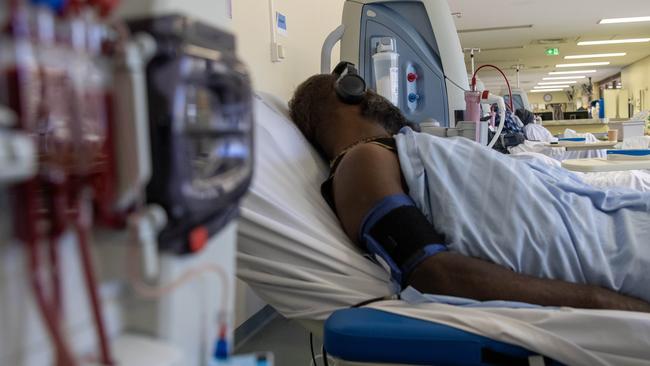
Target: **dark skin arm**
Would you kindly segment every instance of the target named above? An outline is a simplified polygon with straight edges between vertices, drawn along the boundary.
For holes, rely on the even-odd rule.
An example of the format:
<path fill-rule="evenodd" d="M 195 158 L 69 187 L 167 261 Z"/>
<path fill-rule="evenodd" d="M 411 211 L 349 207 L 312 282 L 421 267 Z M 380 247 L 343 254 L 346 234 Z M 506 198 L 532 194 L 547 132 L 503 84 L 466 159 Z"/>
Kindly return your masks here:
<path fill-rule="evenodd" d="M 610 309 L 650 312 L 650 304 L 600 287 L 570 283 L 556 280 L 541 279 L 516 273 L 504 267 L 482 260 L 465 256 L 450 251 L 430 257 L 415 269 L 408 280 L 410 285 L 422 292 L 463 297 L 479 300 L 502 300 L 517 301 L 548 306 L 566 306 L 579 308 Z M 348 236 L 358 245 L 358 231 L 363 219 L 373 206 L 386 196 L 404 193 L 400 165 L 395 154 L 381 147 L 370 144 L 363 144 L 351 150 L 341 162 L 334 178 L 334 192 L 336 208 L 343 227 Z"/>

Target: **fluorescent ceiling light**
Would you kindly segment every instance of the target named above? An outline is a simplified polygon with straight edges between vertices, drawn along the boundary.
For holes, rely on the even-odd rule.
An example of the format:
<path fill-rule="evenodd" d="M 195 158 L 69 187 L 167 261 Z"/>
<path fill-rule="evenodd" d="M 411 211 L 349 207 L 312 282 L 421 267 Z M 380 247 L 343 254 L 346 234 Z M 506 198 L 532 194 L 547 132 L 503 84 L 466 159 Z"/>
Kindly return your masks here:
<path fill-rule="evenodd" d="M 650 22 L 650 16 L 644 16 L 640 17 L 636 17 L 616 18 L 611 18 L 603 19 L 598 22 L 598 24 L 615 24 L 624 23 L 645 22 Z"/>
<path fill-rule="evenodd" d="M 566 80 L 583 79 L 587 77 L 583 75 L 580 76 L 570 76 L 552 77 L 546 77 L 542 79 L 544 80 Z"/>
<path fill-rule="evenodd" d="M 603 62 L 598 62 L 578 63 L 562 64 L 558 64 L 555 66 L 559 68 L 576 67 L 597 66 L 599 66 L 609 65 L 611 63 L 607 61 Z"/>
<path fill-rule="evenodd" d="M 566 81 L 567 80 L 563 81 L 547 82 L 539 82 L 538 85 L 558 85 L 571 84 L 575 84 L 578 82 L 576 81 Z"/>
<path fill-rule="evenodd" d="M 630 43 L 639 43 L 650 42 L 650 38 L 636 38 L 634 39 L 628 39 L 610 40 L 588 41 L 584 41 L 578 42 L 577 46 L 599 45 L 617 44 Z"/>
<path fill-rule="evenodd" d="M 538 89 L 534 90 L 530 90 L 531 93 L 550 92 L 563 91 L 563 89 Z"/>
<path fill-rule="evenodd" d="M 463 29 L 457 31 L 457 33 L 471 33 L 475 32 L 498 31 L 508 30 L 521 29 L 526 29 L 533 28 L 533 24 L 526 24 L 524 25 L 520 25 L 502 26 L 485 28 Z"/>
<path fill-rule="evenodd" d="M 549 75 L 563 75 L 576 74 L 580 74 L 595 73 L 598 71 L 596 70 L 579 70 L 575 71 L 559 71 L 549 72 Z"/>
<path fill-rule="evenodd" d="M 533 87 L 533 89 L 545 89 L 552 88 L 550 89 L 557 88 L 566 88 L 570 87 L 569 84 L 556 84 L 554 85 L 538 85 Z"/>
<path fill-rule="evenodd" d="M 562 88 L 566 88 L 571 87 L 568 85 L 548 85 L 544 86 L 534 86 L 533 89 L 551 89 Z"/>
<path fill-rule="evenodd" d="M 611 53 L 593 54 L 577 55 L 573 55 L 565 56 L 564 59 L 578 59 L 593 58 L 614 57 L 619 57 L 626 56 L 627 53 L 623 52 L 619 52 L 621 53 Z"/>

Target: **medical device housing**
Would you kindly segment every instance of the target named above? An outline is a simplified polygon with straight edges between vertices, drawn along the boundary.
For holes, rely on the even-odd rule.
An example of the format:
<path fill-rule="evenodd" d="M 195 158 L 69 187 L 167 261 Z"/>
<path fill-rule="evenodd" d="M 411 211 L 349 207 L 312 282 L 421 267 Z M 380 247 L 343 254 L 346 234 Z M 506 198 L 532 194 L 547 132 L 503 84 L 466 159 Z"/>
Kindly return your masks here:
<path fill-rule="evenodd" d="M 180 254 L 199 251 L 210 237 L 236 216 L 238 199 L 245 193 L 252 177 L 252 94 L 250 81 L 246 68 L 235 56 L 235 41 L 231 34 L 183 16 L 171 15 L 131 21 L 131 31 L 148 33 L 157 41 L 157 51 L 147 67 L 148 92 L 152 155 L 153 159 L 152 177 L 147 189 L 147 202 L 162 205 L 169 219 L 167 227 L 159 234 L 160 248 Z"/>
<path fill-rule="evenodd" d="M 345 4 L 343 15 L 344 30 L 341 40 L 341 60 L 353 62 L 358 66 L 360 74 L 369 85 L 377 85 L 373 71 L 373 55 L 378 52 L 377 47 L 385 37 L 395 40 L 395 52 L 399 54 L 399 87 L 400 93 L 397 105 L 409 120 L 418 123 L 433 119 L 440 122 L 443 127 L 453 127 L 455 123 L 455 111 L 465 110 L 464 91 L 469 86 L 461 47 L 447 2 L 442 0 L 422 0 L 400 1 L 374 0 L 348 0 Z"/>

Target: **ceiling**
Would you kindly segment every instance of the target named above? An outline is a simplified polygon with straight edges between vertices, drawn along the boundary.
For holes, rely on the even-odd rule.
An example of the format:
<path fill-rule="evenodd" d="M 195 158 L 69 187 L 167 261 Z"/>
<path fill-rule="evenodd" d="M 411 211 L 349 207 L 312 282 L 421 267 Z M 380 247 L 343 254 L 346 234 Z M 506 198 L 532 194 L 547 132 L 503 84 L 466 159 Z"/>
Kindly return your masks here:
<path fill-rule="evenodd" d="M 476 65 L 490 63 L 508 70 L 507 74 L 513 84 L 517 84 L 513 65 L 523 65 L 520 75 L 520 86 L 528 91 L 545 77 L 549 77 L 548 72 L 592 69 L 599 70 L 594 74 L 586 74 L 592 76 L 594 83 L 617 73 L 624 67 L 650 55 L 650 43 L 589 46 L 576 46 L 577 41 L 650 37 L 650 23 L 637 23 L 602 25 L 597 24 L 600 19 L 621 17 L 650 16 L 650 0 L 459 0 L 447 0 L 452 12 L 460 12 L 461 16 L 455 20 L 463 48 L 482 48 L 481 52 L 475 55 Z M 565 55 L 608 53 L 627 52 L 625 57 L 572 60 L 564 60 Z M 496 73 L 481 71 L 479 76 L 488 89 L 500 89 L 503 85 Z M 556 69 L 555 65 L 561 63 L 591 62 L 610 61 L 610 65 L 604 66 Z M 469 30 L 499 27 L 522 26 L 533 25 L 527 28 L 463 32 Z M 559 48 L 560 56 L 546 56 L 545 50 L 552 47 Z M 536 42 L 546 39 L 564 39 L 560 43 L 544 45 Z M 469 57 L 467 53 L 465 59 L 469 67 Z"/>

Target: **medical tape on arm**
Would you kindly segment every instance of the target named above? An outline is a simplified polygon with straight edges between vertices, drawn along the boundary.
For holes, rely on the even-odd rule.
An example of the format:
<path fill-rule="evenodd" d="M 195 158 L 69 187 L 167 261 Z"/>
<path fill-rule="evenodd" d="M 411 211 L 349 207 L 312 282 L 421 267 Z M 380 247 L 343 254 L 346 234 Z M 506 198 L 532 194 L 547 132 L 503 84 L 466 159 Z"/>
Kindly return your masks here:
<path fill-rule="evenodd" d="M 359 236 L 359 242 L 364 244 L 369 253 L 373 255 L 378 262 L 384 262 L 389 268 L 393 279 L 401 285 L 405 286 L 411 272 L 424 260 L 439 253 L 447 250 L 443 237 L 437 233 L 431 224 L 417 207 L 409 196 L 402 194 L 386 197 L 373 207 L 363 220 Z"/>

